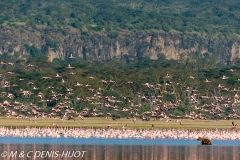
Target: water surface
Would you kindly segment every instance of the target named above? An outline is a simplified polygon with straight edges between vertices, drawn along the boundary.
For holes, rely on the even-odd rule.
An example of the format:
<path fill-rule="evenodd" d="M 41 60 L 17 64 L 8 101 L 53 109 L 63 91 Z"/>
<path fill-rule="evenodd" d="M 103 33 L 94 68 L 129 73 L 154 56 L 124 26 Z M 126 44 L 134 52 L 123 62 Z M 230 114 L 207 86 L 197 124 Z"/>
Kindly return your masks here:
<path fill-rule="evenodd" d="M 25 155 L 20 159 L 73 159 L 94 160 L 172 160 L 205 160 L 209 159 L 218 160 L 222 159 L 225 160 L 236 160 L 240 159 L 240 141 L 212 141 L 213 145 L 209 146 L 202 146 L 199 141 L 195 140 L 179 140 L 159 139 L 155 140 L 151 139 L 98 139 L 94 138 L 86 139 L 62 138 L 16 138 L 0 138 L 0 154 L 5 151 L 9 154 L 12 152 L 17 152 L 16 157 L 4 158 L 5 159 L 19 159 L 19 154 L 24 151 Z M 45 156 L 44 158 L 40 158 L 40 153 L 43 151 L 48 151 L 54 153 L 58 153 L 58 157 L 54 157 L 53 158 L 54 154 Z M 78 153 L 82 151 L 86 151 L 83 157 L 76 153 L 75 158 L 73 152 Z M 26 156 L 26 153 L 29 153 L 30 158 Z"/>
<path fill-rule="evenodd" d="M 119 139 L 103 138 L 105 139 L 97 138 L 46 138 L 31 138 L 11 137 L 1 137 L 0 139 L 0 143 L 19 144 L 67 144 L 96 145 L 159 145 L 178 146 L 176 145 L 185 146 L 193 146 L 200 145 L 200 141 L 195 140 L 175 139 Z M 240 141 L 230 140 L 212 140 L 213 147 L 214 146 L 240 146 Z"/>

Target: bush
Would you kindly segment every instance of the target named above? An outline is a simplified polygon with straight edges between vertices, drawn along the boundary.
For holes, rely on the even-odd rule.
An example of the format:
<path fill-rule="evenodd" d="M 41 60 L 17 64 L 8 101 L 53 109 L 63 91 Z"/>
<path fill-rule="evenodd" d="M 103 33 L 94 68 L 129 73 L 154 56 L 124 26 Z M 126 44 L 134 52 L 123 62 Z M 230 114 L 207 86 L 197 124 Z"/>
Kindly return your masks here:
<path fill-rule="evenodd" d="M 118 37 L 119 33 L 117 32 L 113 32 L 113 31 L 109 33 L 108 32 L 108 37 L 112 39 L 116 39 Z"/>

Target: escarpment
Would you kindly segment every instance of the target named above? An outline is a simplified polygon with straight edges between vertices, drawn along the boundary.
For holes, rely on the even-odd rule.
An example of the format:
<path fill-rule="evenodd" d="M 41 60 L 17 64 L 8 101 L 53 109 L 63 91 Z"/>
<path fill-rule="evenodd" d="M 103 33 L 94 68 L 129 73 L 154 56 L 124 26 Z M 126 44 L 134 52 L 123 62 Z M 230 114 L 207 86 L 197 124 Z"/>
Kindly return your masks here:
<path fill-rule="evenodd" d="M 201 57 L 212 56 L 216 57 L 217 60 L 222 62 L 233 61 L 238 58 L 240 58 L 240 41 L 237 36 L 221 37 L 212 37 L 203 34 L 189 33 L 182 33 L 176 32 L 168 33 L 160 31 L 113 32 L 113 33 L 82 31 L 71 28 L 56 28 L 40 27 L 32 28 L 22 25 L 24 26 L 11 27 L 7 25 L 0 25 L 0 55 L 5 54 L 15 56 L 20 58 L 29 55 L 34 57 L 39 54 L 43 54 L 47 56 L 49 61 L 53 61 L 55 58 L 60 59 L 66 59 L 70 53 L 77 57 L 87 60 L 103 60 L 123 58 L 124 56 L 141 57 L 145 57 L 147 56 L 151 59 L 155 60 L 163 56 L 167 59 L 172 59 L 176 60 L 185 59 L 192 55 L 196 55 Z"/>

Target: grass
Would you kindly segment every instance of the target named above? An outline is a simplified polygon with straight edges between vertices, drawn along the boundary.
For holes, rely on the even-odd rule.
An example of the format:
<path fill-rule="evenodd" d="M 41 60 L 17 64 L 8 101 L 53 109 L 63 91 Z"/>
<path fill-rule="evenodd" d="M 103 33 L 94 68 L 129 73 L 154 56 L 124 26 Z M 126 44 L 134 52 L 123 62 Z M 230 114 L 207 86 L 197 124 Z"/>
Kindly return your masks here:
<path fill-rule="evenodd" d="M 152 121 L 142 121 L 138 119 L 135 124 L 131 120 L 124 118 L 119 119 L 116 121 L 111 120 L 107 120 L 104 118 L 84 118 L 84 120 L 80 120 L 78 117 L 75 121 L 73 120 L 69 120 L 63 119 L 65 120 L 56 119 L 40 118 L 36 120 L 32 121 L 29 121 L 29 119 L 18 119 L 12 118 L 0 117 L 0 126 L 13 127 L 28 127 L 26 126 L 33 127 L 53 127 L 52 123 L 56 124 L 60 127 L 69 127 L 100 128 L 105 128 L 109 125 L 112 125 L 114 129 L 115 128 L 121 128 L 122 124 L 127 125 L 126 128 L 143 129 L 152 128 L 152 123 L 154 126 L 154 128 L 163 129 L 171 128 L 180 129 L 189 129 L 193 130 L 206 129 L 231 129 L 231 125 L 232 121 L 236 124 L 240 123 L 240 120 L 218 120 L 219 121 L 213 120 L 194 120 L 182 119 L 182 125 L 181 125 L 173 120 L 169 122 L 165 122 L 165 120 L 160 120 L 156 121 L 150 120 Z"/>

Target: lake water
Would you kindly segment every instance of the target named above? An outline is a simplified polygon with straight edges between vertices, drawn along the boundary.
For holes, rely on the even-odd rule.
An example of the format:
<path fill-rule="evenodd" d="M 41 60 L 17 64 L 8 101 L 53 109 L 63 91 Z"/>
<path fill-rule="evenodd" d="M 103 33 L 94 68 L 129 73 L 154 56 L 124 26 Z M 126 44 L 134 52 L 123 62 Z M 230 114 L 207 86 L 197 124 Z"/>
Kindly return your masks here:
<path fill-rule="evenodd" d="M 206 160 L 210 159 L 215 160 L 240 160 L 240 141 L 212 141 L 212 146 L 202 146 L 198 140 L 175 140 L 163 139 L 165 140 L 157 139 L 98 139 L 94 138 L 86 139 L 62 138 L 7 138 L 0 138 L 0 159 L 37 159 L 53 159 L 57 160 L 64 159 L 102 160 L 172 160 Z"/>

